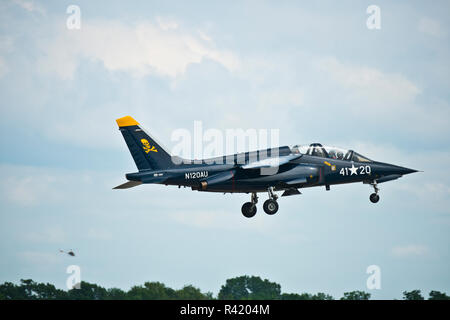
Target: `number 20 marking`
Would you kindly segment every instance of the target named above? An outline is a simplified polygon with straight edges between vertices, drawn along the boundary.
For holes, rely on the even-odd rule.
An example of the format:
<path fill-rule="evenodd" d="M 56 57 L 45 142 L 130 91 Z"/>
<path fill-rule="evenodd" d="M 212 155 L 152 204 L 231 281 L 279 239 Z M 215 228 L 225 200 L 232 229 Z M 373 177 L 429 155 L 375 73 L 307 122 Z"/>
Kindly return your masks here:
<path fill-rule="evenodd" d="M 369 166 L 360 166 L 359 169 L 360 170 L 359 174 L 366 174 L 370 175 L 371 173 L 371 167 Z"/>

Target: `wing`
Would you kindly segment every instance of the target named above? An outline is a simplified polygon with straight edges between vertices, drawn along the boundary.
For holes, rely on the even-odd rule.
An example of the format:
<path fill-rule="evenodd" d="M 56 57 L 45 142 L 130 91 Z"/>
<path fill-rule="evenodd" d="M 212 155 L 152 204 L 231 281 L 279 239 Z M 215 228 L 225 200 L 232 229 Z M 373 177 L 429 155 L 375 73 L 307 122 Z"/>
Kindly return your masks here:
<path fill-rule="evenodd" d="M 303 155 L 299 154 L 289 154 L 291 155 L 281 156 L 282 157 L 269 158 L 253 162 L 250 163 L 242 166 L 241 168 L 244 169 L 251 169 L 272 168 L 279 167 L 281 166 L 288 163 L 293 160 L 300 158 Z"/>

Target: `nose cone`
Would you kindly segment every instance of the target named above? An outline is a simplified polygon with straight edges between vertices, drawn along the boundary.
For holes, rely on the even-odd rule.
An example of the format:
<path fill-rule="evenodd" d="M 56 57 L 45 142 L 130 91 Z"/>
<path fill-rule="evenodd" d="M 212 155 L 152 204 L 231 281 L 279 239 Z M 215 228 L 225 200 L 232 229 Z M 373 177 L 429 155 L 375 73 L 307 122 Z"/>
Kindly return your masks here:
<path fill-rule="evenodd" d="M 407 174 L 418 172 L 418 170 L 416 170 L 404 167 L 398 167 L 399 173 L 400 174 L 404 175 Z"/>
<path fill-rule="evenodd" d="M 387 171 L 391 174 L 405 175 L 408 174 L 418 172 L 417 170 L 412 169 L 404 167 L 393 165 L 388 165 L 387 169 L 386 167 L 386 171 Z"/>
<path fill-rule="evenodd" d="M 412 173 L 418 172 L 418 170 L 416 170 L 391 164 L 387 163 L 379 162 L 375 162 L 372 166 L 372 173 L 376 175 L 381 176 L 395 175 L 400 176 Z"/>

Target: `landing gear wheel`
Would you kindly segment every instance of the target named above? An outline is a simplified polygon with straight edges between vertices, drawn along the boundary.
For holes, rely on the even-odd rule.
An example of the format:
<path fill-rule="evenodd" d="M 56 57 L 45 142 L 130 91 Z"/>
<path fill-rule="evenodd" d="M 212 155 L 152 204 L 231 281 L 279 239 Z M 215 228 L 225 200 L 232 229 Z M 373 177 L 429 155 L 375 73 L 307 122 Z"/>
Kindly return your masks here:
<path fill-rule="evenodd" d="M 257 210 L 257 209 L 256 205 L 251 202 L 248 202 L 244 203 L 241 210 L 243 215 L 247 218 L 251 218 L 252 217 L 256 214 Z"/>
<path fill-rule="evenodd" d="M 263 207 L 264 211 L 268 214 L 271 215 L 275 214 L 278 210 L 279 206 L 277 202 L 278 201 L 276 201 L 272 199 L 269 199 L 264 202 Z"/>
<path fill-rule="evenodd" d="M 372 203 L 376 203 L 378 202 L 380 198 L 378 194 L 374 193 L 373 192 L 370 196 L 370 200 Z"/>

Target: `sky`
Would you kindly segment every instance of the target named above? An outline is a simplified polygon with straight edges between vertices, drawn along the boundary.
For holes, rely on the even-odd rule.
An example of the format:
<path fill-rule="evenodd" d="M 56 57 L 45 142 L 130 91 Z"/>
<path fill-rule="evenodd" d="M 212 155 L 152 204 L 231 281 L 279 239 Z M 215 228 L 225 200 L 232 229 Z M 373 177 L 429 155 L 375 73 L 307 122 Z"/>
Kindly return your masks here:
<path fill-rule="evenodd" d="M 125 290 L 148 281 L 159 281 L 177 289 L 189 283 L 216 295 L 227 278 L 243 275 L 255 275 L 280 283 L 283 292 L 324 292 L 339 298 L 347 291 L 364 290 L 377 299 L 401 298 L 404 290 L 420 289 L 427 296 L 432 289 L 450 293 L 450 170 L 450 46 L 449 3 L 445 1 L 290 1 L 55 1 L 1 0 L 0 5 L 0 249 L 0 282 L 31 279 L 65 288 L 68 265 L 79 265 L 82 280 Z M 126 190 L 111 190 L 125 181 L 124 174 L 137 171 L 114 119 L 130 114 L 170 150 L 175 145 L 171 134 L 178 129 L 194 130 L 194 121 L 201 121 L 204 129 L 279 129 L 281 146 L 316 142 L 353 149 L 370 158 L 423 171 L 381 185 L 380 202 L 374 205 L 368 199 L 372 190 L 368 185 L 356 184 L 302 190 L 302 195 L 280 198 L 278 214 L 269 217 L 260 208 L 255 218 L 245 219 L 239 211 L 250 195 L 205 193 L 157 185 L 144 185 Z M 373 264 L 381 268 L 381 289 L 368 289 L 366 269 Z M 366 24 L 370 4 L 380 7 L 380 29 L 369 29 Z M 80 29 L 68 29 L 69 5 L 78 5 L 81 15 Z M 58 249 L 75 250 L 76 258 L 60 254 Z"/>

